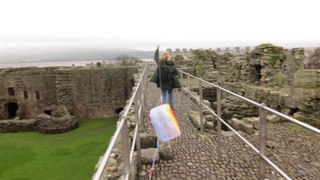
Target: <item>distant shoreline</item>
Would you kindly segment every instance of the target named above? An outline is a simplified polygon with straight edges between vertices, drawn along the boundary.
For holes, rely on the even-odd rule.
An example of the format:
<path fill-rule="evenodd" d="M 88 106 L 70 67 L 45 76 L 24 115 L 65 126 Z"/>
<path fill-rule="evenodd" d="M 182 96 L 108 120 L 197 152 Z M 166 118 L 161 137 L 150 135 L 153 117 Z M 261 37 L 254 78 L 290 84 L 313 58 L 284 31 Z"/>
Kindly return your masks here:
<path fill-rule="evenodd" d="M 84 66 L 88 64 L 99 62 L 104 62 L 107 64 L 118 62 L 118 60 L 82 60 L 84 61 L 79 60 L 77 61 L 46 61 L 40 62 L 42 61 L 34 62 L 17 62 L 7 63 L 9 62 L 4 63 L 0 63 L 0 68 L 12 68 L 31 67 L 44 67 L 61 66 L 70 66 L 68 67 L 77 66 Z M 151 57 L 146 59 L 141 59 L 144 61 L 152 61 Z"/>

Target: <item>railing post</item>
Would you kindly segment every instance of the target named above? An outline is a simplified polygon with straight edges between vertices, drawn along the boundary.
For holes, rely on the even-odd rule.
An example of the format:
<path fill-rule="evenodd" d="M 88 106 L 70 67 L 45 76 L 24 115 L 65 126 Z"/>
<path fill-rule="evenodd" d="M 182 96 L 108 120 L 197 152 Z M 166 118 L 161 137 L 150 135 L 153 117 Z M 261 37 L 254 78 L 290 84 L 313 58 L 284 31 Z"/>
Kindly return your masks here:
<path fill-rule="evenodd" d="M 140 128 L 141 130 L 140 125 L 141 124 L 140 121 L 139 114 L 140 114 L 139 110 L 138 97 L 136 96 L 134 101 L 135 115 L 135 120 L 137 128 L 138 128 L 136 140 L 136 151 L 137 149 L 136 157 L 138 170 L 141 166 L 141 147 L 140 132 Z"/>
<path fill-rule="evenodd" d="M 144 86 L 145 88 L 143 92 L 144 96 L 144 106 L 146 106 L 146 93 L 148 85 L 148 78 L 149 64 L 147 63 L 146 67 L 146 71 L 144 75 L 144 79 L 143 77 L 144 81 Z"/>
<path fill-rule="evenodd" d="M 141 124 L 143 121 L 144 119 L 145 105 L 143 102 L 146 98 L 146 95 L 145 94 L 141 94 L 141 98 L 144 98 L 142 99 L 141 100 L 141 105 L 140 103 L 141 108 L 140 117 L 139 118 Z M 144 127 L 144 131 L 146 128 L 148 127 Z M 144 124 L 146 125 L 146 123 L 142 123 Z"/>
<path fill-rule="evenodd" d="M 267 111 L 264 109 L 262 108 L 266 105 L 263 103 L 262 103 L 259 109 L 260 122 L 259 135 L 259 149 L 260 155 L 259 172 L 259 178 L 260 180 L 264 180 L 265 178 L 265 169 L 266 163 L 264 159 L 261 157 L 265 155 L 266 143 L 266 121 Z"/>
<path fill-rule="evenodd" d="M 141 126 L 143 119 L 144 107 L 146 102 L 145 95 L 145 90 L 146 92 L 144 85 L 143 87 L 143 83 L 139 92 L 138 104 L 140 105 L 138 107 L 139 111 L 139 115 L 138 120 L 139 118 L 139 123 Z M 143 130 L 146 128 L 143 124 Z M 142 123 L 144 124 L 146 123 Z"/>
<path fill-rule="evenodd" d="M 124 172 L 125 176 L 129 176 L 130 178 L 130 147 L 128 137 L 129 139 L 128 132 L 127 117 L 125 117 L 125 121 L 122 127 L 121 132 L 121 144 L 122 152 L 124 167 Z"/>
<path fill-rule="evenodd" d="M 191 87 L 190 76 L 188 75 L 187 87 L 187 91 L 188 101 L 187 100 L 188 104 L 187 104 L 189 108 L 190 111 L 191 107 L 191 94 L 190 96 L 191 91 Z"/>
<path fill-rule="evenodd" d="M 200 96 L 199 102 L 200 100 L 199 104 L 199 108 L 200 122 L 200 131 L 202 134 L 204 129 L 203 116 L 203 105 L 202 107 L 203 97 L 202 83 L 203 82 L 199 80 L 199 98 Z"/>
<path fill-rule="evenodd" d="M 221 114 L 221 89 L 219 88 L 217 88 L 217 117 L 218 115 L 217 122 L 217 132 L 218 130 L 217 135 L 218 135 L 217 138 L 217 149 L 218 161 L 221 161 L 221 150 L 222 146 L 221 139 L 221 120 L 220 122 Z"/>

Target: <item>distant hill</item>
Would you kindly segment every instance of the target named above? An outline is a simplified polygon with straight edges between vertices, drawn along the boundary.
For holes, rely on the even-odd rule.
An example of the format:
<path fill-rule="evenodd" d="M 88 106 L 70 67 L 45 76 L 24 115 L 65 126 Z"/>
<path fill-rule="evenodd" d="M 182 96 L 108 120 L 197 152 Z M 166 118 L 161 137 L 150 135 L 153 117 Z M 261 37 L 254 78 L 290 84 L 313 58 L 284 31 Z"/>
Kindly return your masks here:
<path fill-rule="evenodd" d="M 154 53 L 153 51 L 146 51 L 131 49 L 124 49 L 119 48 L 115 49 L 99 47 L 62 47 L 57 47 L 12 47 L 0 48 L 0 63 L 17 62 L 34 62 L 53 61 L 57 61 L 94 60 L 111 60 L 116 58 L 119 56 L 131 56 L 139 58 L 152 58 Z"/>

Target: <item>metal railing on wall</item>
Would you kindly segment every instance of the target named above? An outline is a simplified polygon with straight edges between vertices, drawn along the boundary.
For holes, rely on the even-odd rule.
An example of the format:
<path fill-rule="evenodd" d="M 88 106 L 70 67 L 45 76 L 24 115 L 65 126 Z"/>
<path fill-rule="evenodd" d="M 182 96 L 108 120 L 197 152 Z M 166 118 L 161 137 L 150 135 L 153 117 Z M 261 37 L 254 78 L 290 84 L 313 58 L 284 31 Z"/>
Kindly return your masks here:
<path fill-rule="evenodd" d="M 221 122 L 232 131 L 255 152 L 260 156 L 259 167 L 259 179 L 264 180 L 266 171 L 266 162 L 270 165 L 279 173 L 286 179 L 292 179 L 284 172 L 273 162 L 268 158 L 267 159 L 265 151 L 266 149 L 266 120 L 267 112 L 269 112 L 290 121 L 316 133 L 320 135 L 320 130 L 307 124 L 297 120 L 291 117 L 281 113 L 266 106 L 264 103 L 260 104 L 254 101 L 223 88 L 220 86 L 206 81 L 183 71 L 179 70 L 180 74 L 180 79 L 183 79 L 184 75 L 187 77 L 186 86 L 184 88 L 187 92 L 188 99 L 190 100 L 191 96 L 198 101 L 199 106 L 200 122 L 200 130 L 202 133 L 204 128 L 203 117 L 203 107 L 207 109 L 217 120 L 217 156 L 218 161 L 221 161 L 221 149 L 222 145 L 221 138 Z M 260 122 L 259 133 L 259 150 L 246 139 L 221 118 L 221 98 L 222 92 L 228 93 L 254 105 L 259 107 L 259 117 Z M 217 108 L 216 113 L 209 107 L 203 102 L 203 97 L 202 84 L 204 83 L 208 85 L 217 89 Z M 199 98 L 194 95 L 191 91 L 191 83 L 190 78 L 196 79 L 199 84 Z"/>
<path fill-rule="evenodd" d="M 136 153 L 137 166 L 140 167 L 141 165 L 141 158 L 140 135 L 140 129 L 141 123 L 145 115 L 146 97 L 146 92 L 148 77 L 148 69 L 149 67 L 147 62 L 145 65 L 139 80 L 137 82 L 129 102 L 125 108 L 124 111 L 119 120 L 117 128 L 113 136 L 97 170 L 93 178 L 95 180 L 99 180 L 103 174 L 103 172 L 112 152 L 113 148 L 114 148 L 118 138 L 121 137 L 121 147 L 124 166 L 124 177 L 126 180 L 131 177 L 131 168 L 133 157 L 135 144 L 136 146 Z M 130 146 L 129 142 L 129 134 L 127 122 L 128 114 L 130 109 L 134 104 L 134 110 L 136 126 L 135 126 L 132 144 Z"/>

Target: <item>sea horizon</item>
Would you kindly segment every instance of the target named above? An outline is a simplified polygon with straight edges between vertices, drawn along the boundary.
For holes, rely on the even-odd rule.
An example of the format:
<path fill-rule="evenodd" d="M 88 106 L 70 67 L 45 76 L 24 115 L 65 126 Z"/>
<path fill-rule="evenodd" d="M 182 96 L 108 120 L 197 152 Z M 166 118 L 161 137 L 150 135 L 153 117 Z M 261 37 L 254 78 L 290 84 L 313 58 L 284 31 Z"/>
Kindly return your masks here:
<path fill-rule="evenodd" d="M 119 60 L 76 60 L 60 61 L 56 60 L 58 61 L 44 61 L 26 62 L 7 62 L 1 63 L 0 61 L 0 68 L 12 68 L 31 67 L 45 67 L 64 66 L 70 67 L 75 66 L 85 66 L 92 63 L 94 64 L 98 62 L 102 62 L 107 64 L 119 62 Z M 147 61 L 152 61 L 152 59 L 150 58 L 144 58 L 140 60 Z"/>

